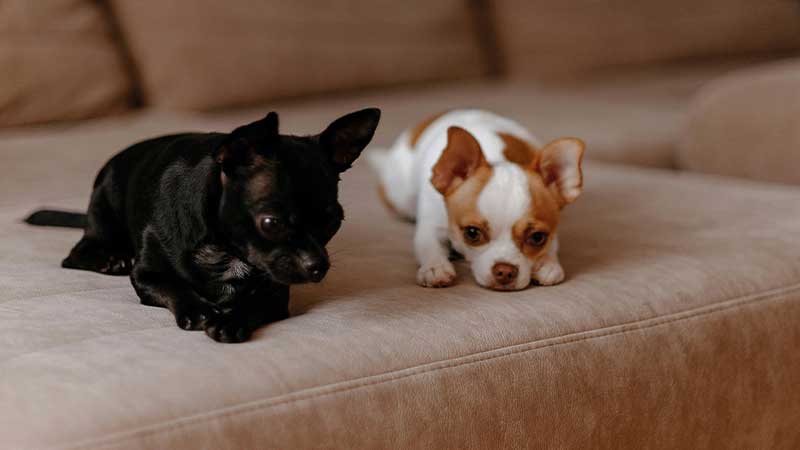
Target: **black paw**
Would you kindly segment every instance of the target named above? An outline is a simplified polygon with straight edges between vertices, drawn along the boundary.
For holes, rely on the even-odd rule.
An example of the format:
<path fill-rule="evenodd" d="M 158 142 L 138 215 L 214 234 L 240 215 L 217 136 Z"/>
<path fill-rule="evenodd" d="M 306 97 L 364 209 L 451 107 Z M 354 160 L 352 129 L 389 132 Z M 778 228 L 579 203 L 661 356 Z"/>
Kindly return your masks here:
<path fill-rule="evenodd" d="M 74 269 L 87 270 L 109 275 L 129 275 L 133 266 L 133 262 L 132 258 L 121 256 L 107 255 L 100 253 L 88 253 L 81 255 L 71 255 L 62 261 L 62 267 Z"/>
<path fill-rule="evenodd" d="M 133 266 L 132 259 L 123 257 L 110 256 L 98 271 L 101 273 L 111 275 L 129 275 Z"/>
<path fill-rule="evenodd" d="M 218 314 L 213 308 L 203 305 L 193 305 L 189 306 L 183 306 L 176 308 L 175 315 L 176 322 L 179 327 L 185 330 L 201 330 L 205 329 L 206 325 L 212 318 Z"/>
<path fill-rule="evenodd" d="M 238 343 L 243 342 L 249 339 L 252 333 L 252 329 L 244 318 L 233 314 L 218 315 L 205 322 L 205 331 L 208 336 L 218 342 L 227 343 Z"/>

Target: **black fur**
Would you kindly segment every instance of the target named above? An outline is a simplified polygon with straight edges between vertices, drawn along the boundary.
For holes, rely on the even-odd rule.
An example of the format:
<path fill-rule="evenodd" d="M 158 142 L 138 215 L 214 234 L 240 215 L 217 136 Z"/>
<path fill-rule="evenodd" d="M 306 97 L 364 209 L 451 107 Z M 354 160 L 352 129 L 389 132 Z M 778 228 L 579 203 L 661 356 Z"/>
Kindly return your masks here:
<path fill-rule="evenodd" d="M 371 139 L 379 121 L 380 110 L 366 109 L 339 118 L 318 136 L 301 137 L 278 134 L 278 117 L 274 111 L 259 121 L 238 128 L 231 133 L 185 134 L 165 136 L 138 143 L 117 154 L 103 167 L 96 178 L 86 218 L 70 213 L 43 210 L 33 214 L 26 220 L 35 225 L 77 226 L 85 219 L 85 234 L 62 263 L 62 267 L 87 270 L 113 275 L 129 275 L 142 304 L 170 308 L 179 327 L 189 330 L 203 329 L 213 339 L 223 342 L 247 341 L 253 330 L 268 322 L 288 317 L 289 284 L 321 280 L 330 266 L 325 246 L 338 230 L 344 214 L 337 197 L 339 174 L 348 169 Z"/>

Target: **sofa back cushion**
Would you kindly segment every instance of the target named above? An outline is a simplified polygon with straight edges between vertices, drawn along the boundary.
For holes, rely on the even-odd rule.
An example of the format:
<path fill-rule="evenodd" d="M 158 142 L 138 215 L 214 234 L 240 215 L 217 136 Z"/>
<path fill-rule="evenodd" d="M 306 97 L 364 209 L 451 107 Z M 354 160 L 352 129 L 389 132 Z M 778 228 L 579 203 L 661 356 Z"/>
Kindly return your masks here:
<path fill-rule="evenodd" d="M 776 182 L 800 184 L 800 59 L 795 59 L 733 73 L 709 84 L 700 91 L 690 107 L 685 129 L 678 151 L 678 163 L 681 168 L 716 174 Z"/>
<path fill-rule="evenodd" d="M 392 0 L 319 2 L 311 0 L 284 1 L 274 0 L 111 0 L 141 74 L 146 102 L 158 106 L 179 109 L 208 109 L 246 105 L 277 98 L 353 88 L 432 80 L 471 77 L 486 71 L 474 27 L 473 13 L 464 0 Z"/>
<path fill-rule="evenodd" d="M 512 76 L 547 78 L 566 75 L 585 75 L 598 68 L 683 59 L 791 50 L 800 48 L 800 3 L 795 0 L 678 0 L 671 1 L 655 0 L 575 0 L 565 1 L 543 0 L 494 0 L 496 27 L 507 68 Z"/>
<path fill-rule="evenodd" d="M 107 17 L 97 1 L 87 0 L 2 0 L 0 4 L 0 127 L 97 116 L 122 109 L 129 105 L 131 97 L 131 84 L 119 48 L 113 38 Z"/>

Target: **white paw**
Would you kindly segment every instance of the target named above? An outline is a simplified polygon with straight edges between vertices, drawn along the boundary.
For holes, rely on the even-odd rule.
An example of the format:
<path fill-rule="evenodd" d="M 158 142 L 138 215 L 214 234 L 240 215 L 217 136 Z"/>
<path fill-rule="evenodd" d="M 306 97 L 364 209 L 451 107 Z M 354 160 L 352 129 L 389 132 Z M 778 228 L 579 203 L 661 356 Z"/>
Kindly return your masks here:
<path fill-rule="evenodd" d="M 445 260 L 445 261 L 432 264 L 427 264 L 420 267 L 417 273 L 417 283 L 424 287 L 430 287 L 437 288 L 450 286 L 454 283 L 456 276 L 455 268 L 453 266 L 449 261 Z"/>
<path fill-rule="evenodd" d="M 533 278 L 541 285 L 546 286 L 558 284 L 564 280 L 565 274 L 563 269 L 559 262 L 555 261 L 548 261 L 541 266 L 533 275 Z"/>

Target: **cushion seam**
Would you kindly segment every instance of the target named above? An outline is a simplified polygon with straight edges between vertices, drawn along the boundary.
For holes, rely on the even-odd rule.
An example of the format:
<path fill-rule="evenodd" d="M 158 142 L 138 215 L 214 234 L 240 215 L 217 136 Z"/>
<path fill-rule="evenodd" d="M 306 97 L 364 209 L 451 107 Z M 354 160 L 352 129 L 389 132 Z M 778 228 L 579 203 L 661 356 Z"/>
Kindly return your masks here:
<path fill-rule="evenodd" d="M 773 300 L 785 299 L 785 294 L 800 290 L 800 283 L 773 289 L 683 311 L 590 330 L 582 331 L 515 344 L 395 370 L 389 372 L 304 388 L 294 392 L 173 419 L 166 423 L 146 425 L 132 430 L 116 432 L 102 437 L 51 448 L 63 450 L 79 448 L 90 445 L 104 448 L 137 438 L 142 438 L 209 421 L 263 410 L 371 386 L 388 383 L 415 376 L 480 363 L 494 359 L 611 336 L 644 330 L 681 321 L 710 315 Z"/>

